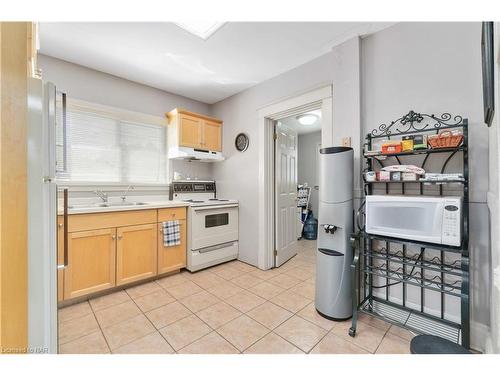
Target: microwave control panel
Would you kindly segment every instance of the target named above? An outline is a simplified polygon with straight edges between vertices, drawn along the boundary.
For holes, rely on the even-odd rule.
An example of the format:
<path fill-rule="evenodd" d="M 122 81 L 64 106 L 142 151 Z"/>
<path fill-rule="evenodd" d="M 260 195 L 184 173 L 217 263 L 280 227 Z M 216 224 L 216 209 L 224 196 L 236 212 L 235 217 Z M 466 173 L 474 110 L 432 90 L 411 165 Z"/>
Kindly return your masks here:
<path fill-rule="evenodd" d="M 461 246 L 461 205 L 459 201 L 454 200 L 444 201 L 444 206 L 442 224 L 442 244 L 454 246 Z"/>

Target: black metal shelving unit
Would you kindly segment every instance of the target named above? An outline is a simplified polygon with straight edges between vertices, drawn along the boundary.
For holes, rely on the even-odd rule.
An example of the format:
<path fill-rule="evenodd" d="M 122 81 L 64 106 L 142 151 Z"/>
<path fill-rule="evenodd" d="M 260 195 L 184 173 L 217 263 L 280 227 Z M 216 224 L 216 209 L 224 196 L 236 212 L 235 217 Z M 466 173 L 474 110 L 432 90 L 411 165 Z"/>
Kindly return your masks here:
<path fill-rule="evenodd" d="M 377 193 L 388 194 L 404 194 L 411 190 L 414 194 L 443 196 L 446 188 L 454 187 L 453 195 L 461 194 L 463 198 L 462 245 L 457 247 L 369 234 L 364 231 L 364 227 L 352 235 L 351 240 L 354 250 L 354 256 L 351 268 L 351 274 L 353 290 L 353 318 L 349 334 L 355 337 L 359 311 L 381 318 L 391 323 L 418 333 L 427 333 L 441 336 L 469 348 L 470 342 L 469 267 L 469 180 L 468 157 L 468 119 L 446 113 L 438 116 L 411 112 L 390 123 L 381 125 L 366 136 L 365 150 L 372 150 L 373 140 L 389 140 L 412 134 L 437 134 L 444 130 L 460 129 L 463 133 L 463 143 L 457 147 L 433 149 L 422 149 L 389 154 L 364 156 L 366 167 L 363 172 L 374 171 L 390 164 L 416 164 L 415 155 L 422 155 L 420 165 L 424 169 L 428 166 L 434 154 L 445 154 L 439 160 L 435 160 L 439 165 L 436 172 L 442 173 L 451 172 L 447 169 L 454 158 L 461 158 L 462 170 L 452 172 L 463 174 L 463 179 L 432 181 L 385 181 L 363 182 L 365 196 L 370 195 L 378 188 Z M 454 321 L 446 313 L 446 306 L 450 299 L 458 299 L 460 306 L 460 322 Z M 428 309 L 425 303 L 430 294 L 437 294 L 439 298 L 439 311 Z M 398 286 L 398 298 L 391 297 L 391 288 Z M 375 285 L 374 280 L 385 280 L 383 285 Z M 364 202 L 357 214 L 363 215 Z M 385 293 L 374 293 L 375 290 L 385 290 Z M 408 295 L 411 290 L 411 299 Z"/>

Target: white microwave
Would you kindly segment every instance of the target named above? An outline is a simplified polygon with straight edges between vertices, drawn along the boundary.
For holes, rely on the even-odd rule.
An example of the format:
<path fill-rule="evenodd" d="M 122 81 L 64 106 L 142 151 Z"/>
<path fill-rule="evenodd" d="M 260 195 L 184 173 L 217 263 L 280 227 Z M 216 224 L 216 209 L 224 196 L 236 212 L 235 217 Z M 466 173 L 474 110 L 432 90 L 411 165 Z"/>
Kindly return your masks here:
<path fill-rule="evenodd" d="M 454 246 L 461 246 L 462 208 L 462 197 L 434 197 L 379 195 L 366 196 L 366 232 L 372 234 Z"/>

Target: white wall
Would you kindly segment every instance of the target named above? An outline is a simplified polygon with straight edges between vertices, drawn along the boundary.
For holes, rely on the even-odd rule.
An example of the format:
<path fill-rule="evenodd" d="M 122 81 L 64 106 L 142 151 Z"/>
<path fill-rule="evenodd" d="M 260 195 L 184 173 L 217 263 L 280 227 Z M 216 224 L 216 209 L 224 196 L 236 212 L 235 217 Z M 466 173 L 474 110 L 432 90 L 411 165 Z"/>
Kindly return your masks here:
<path fill-rule="evenodd" d="M 42 70 L 43 80 L 55 83 L 58 89 L 66 93 L 69 97 L 99 104 L 163 117 L 165 113 L 177 107 L 204 114 L 210 114 L 210 106 L 204 103 L 121 78 L 48 56 L 38 54 L 38 65 Z M 170 177 L 175 170 L 185 175 L 196 176 L 203 178 L 212 176 L 212 168 L 210 163 L 172 161 L 170 168 Z"/>
<path fill-rule="evenodd" d="M 486 195 L 488 188 L 488 131 L 483 122 L 482 103 L 480 39 L 480 23 L 401 23 L 363 39 L 361 51 L 361 69 L 362 135 L 381 124 L 393 120 L 413 109 L 418 112 L 438 115 L 444 112 L 461 115 L 469 119 L 470 150 L 469 155 L 470 177 L 470 242 L 471 266 L 471 298 L 473 328 L 472 341 L 478 349 L 484 349 L 484 335 L 487 331 L 489 320 L 489 291 L 490 260 L 488 214 Z M 447 310 L 453 316 L 458 312 L 458 301 L 449 301 Z M 433 302 L 429 297 L 429 305 Z"/>
<path fill-rule="evenodd" d="M 311 133 L 301 134 L 298 137 L 298 161 L 297 159 L 298 170 L 297 174 L 298 178 L 298 183 L 301 184 L 307 182 L 311 189 L 310 206 L 316 218 L 318 217 L 318 190 L 313 189 L 319 182 L 317 173 L 318 169 L 318 163 L 317 148 L 318 144 L 321 144 L 321 131 Z"/>
<path fill-rule="evenodd" d="M 258 137 L 257 120 L 257 110 L 285 98 L 334 82 L 334 76 L 350 75 L 350 71 L 359 69 L 359 64 L 354 57 L 346 52 L 359 45 L 358 38 L 354 38 L 335 48 L 337 54 L 329 53 L 310 62 L 260 84 L 213 105 L 212 110 L 213 115 L 224 119 L 224 128 L 223 141 L 225 146 L 224 150 L 227 160 L 214 166 L 214 175 L 219 183 L 221 196 L 231 197 L 240 200 L 240 259 L 254 265 L 258 265 L 258 250 L 257 246 L 259 213 L 258 208 L 258 178 L 259 174 L 257 141 Z M 343 107 L 338 105 L 347 101 L 342 101 L 342 97 L 347 94 L 347 90 L 336 91 L 334 86 L 334 94 L 338 99 L 333 101 L 333 112 L 334 122 L 346 111 L 352 111 L 350 106 Z M 244 131 L 250 136 L 250 145 L 247 151 L 243 153 L 236 151 L 233 146 L 234 138 L 238 133 Z M 351 121 L 348 125 L 359 132 L 359 124 Z M 349 117 L 354 118 L 360 115 L 358 111 Z M 348 112 L 343 118 L 349 118 Z"/>

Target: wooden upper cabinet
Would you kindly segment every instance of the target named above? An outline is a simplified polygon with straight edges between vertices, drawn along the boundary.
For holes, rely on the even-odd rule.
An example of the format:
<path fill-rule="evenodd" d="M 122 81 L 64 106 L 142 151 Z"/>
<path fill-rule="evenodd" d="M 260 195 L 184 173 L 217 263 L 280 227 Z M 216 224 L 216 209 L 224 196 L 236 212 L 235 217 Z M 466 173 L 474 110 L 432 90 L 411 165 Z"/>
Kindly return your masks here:
<path fill-rule="evenodd" d="M 64 271 L 64 299 L 69 299 L 100 291 L 115 286 L 115 253 L 116 229 L 112 228 L 108 229 L 103 229 L 69 233 L 68 246 L 68 265 Z"/>
<path fill-rule="evenodd" d="M 204 150 L 217 151 L 222 152 L 222 121 L 214 118 L 180 109 L 175 109 L 166 114 L 168 121 L 168 141 L 169 147 L 189 147 Z"/>
<path fill-rule="evenodd" d="M 203 125 L 201 119 L 192 116 L 180 114 L 179 119 L 179 146 L 199 148 L 202 143 L 202 129 Z"/>
<path fill-rule="evenodd" d="M 152 224 L 138 225 L 117 228 L 116 266 L 116 285 L 121 285 L 132 282 L 152 277 L 157 274 L 157 223 Z"/>
<path fill-rule="evenodd" d="M 202 144 L 206 149 L 216 151 L 222 151 L 222 146 L 221 142 L 222 140 L 222 124 L 214 121 L 204 120 L 203 123 L 203 135 Z"/>

